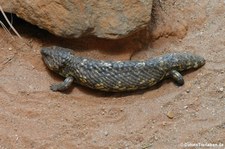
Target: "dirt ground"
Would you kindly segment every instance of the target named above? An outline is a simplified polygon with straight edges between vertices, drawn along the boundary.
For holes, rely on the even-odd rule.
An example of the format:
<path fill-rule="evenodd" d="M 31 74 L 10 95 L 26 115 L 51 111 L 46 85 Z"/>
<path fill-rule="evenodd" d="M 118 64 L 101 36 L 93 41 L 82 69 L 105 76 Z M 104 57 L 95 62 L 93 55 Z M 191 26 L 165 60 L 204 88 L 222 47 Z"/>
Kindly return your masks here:
<path fill-rule="evenodd" d="M 137 33 L 125 39 L 117 40 L 108 40 L 89 37 L 78 39 L 63 39 L 52 35 L 32 25 L 20 20 L 14 16 L 14 25 L 22 37 L 23 41 L 14 35 L 13 37 L 1 28 L 0 29 L 0 149 L 23 148 L 35 148 L 39 149 L 56 148 L 66 149 L 73 148 L 138 148 L 142 149 L 153 148 L 220 148 L 225 149 L 225 21 L 225 2 L 221 0 L 213 1 L 162 1 L 161 7 L 155 5 L 152 17 L 152 22 L 147 32 Z M 100 59 L 122 60 L 133 59 L 145 59 L 173 51 L 187 51 L 201 55 L 206 59 L 206 65 L 195 71 L 184 73 L 185 85 L 178 87 L 169 79 L 150 89 L 128 93 L 108 93 L 92 90 L 75 84 L 71 90 L 65 93 L 53 92 L 49 89 L 50 84 L 62 81 L 64 79 L 49 71 L 45 66 L 41 58 L 40 47 L 54 45 L 72 48 L 78 55 Z"/>

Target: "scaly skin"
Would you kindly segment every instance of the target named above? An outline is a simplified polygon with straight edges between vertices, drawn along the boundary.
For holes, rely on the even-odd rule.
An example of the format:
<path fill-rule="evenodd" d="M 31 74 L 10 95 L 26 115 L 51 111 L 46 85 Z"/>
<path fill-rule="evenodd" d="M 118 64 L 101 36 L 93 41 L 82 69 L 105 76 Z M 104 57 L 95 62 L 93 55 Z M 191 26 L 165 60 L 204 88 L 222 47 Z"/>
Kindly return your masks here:
<path fill-rule="evenodd" d="M 41 48 L 41 53 L 44 61 L 48 68 L 66 78 L 64 82 L 57 84 L 52 85 L 51 88 L 54 91 L 61 91 L 65 90 L 71 86 L 72 82 L 75 82 L 87 87 L 104 91 L 116 92 L 125 91 L 130 91 L 139 89 L 143 89 L 154 85 L 166 77 L 171 76 L 179 85 L 183 85 L 184 81 L 182 75 L 178 72 L 185 70 L 193 68 L 198 68 L 205 64 L 205 60 L 202 57 L 188 53 L 172 53 L 157 57 L 148 60 L 142 61 L 109 61 L 95 60 L 74 55 L 72 50 L 64 48 L 54 46 L 52 47 Z"/>

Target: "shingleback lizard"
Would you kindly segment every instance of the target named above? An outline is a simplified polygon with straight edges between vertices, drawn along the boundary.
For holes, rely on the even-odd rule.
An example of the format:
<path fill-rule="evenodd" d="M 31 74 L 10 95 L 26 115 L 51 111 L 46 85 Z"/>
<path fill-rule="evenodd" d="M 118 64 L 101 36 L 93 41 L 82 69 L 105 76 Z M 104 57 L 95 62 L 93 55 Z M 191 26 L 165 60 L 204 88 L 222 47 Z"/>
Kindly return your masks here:
<path fill-rule="evenodd" d="M 72 50 L 60 47 L 54 46 L 52 47 L 46 47 L 41 49 L 41 53 L 44 61 L 48 68 L 66 78 L 63 83 L 55 84 L 51 85 L 51 90 L 56 91 L 61 91 L 65 90 L 69 88 L 73 82 L 75 82 L 87 87 L 104 91 L 114 92 L 129 91 L 146 88 L 154 85 L 163 79 L 169 76 L 169 77 L 173 78 L 178 85 L 183 85 L 184 81 L 182 75 L 178 72 L 185 70 L 193 68 L 198 68 L 205 64 L 205 61 L 203 57 L 189 53 L 171 53 L 167 54 L 147 60 L 133 61 L 110 61 L 96 60 L 82 57 L 74 55 Z"/>

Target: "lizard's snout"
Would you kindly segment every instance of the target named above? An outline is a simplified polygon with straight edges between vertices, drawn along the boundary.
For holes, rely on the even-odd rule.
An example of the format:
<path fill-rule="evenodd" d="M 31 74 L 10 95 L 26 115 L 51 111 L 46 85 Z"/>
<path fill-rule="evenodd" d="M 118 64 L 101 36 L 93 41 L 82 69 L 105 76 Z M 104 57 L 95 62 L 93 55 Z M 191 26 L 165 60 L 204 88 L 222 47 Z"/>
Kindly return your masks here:
<path fill-rule="evenodd" d="M 42 48 L 40 52 L 42 56 L 46 56 L 49 55 L 49 50 L 45 48 Z"/>

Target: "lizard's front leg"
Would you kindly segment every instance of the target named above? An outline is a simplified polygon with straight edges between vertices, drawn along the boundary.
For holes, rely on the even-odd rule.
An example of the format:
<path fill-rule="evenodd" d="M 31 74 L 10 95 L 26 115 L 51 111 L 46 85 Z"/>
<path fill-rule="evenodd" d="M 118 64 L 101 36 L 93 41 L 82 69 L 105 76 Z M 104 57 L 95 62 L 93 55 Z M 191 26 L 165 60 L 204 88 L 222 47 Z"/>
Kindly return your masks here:
<path fill-rule="evenodd" d="M 72 84 L 74 80 L 74 78 L 72 77 L 67 77 L 64 81 L 58 84 L 52 84 L 50 87 L 51 90 L 54 91 L 63 91 L 69 88 Z"/>

